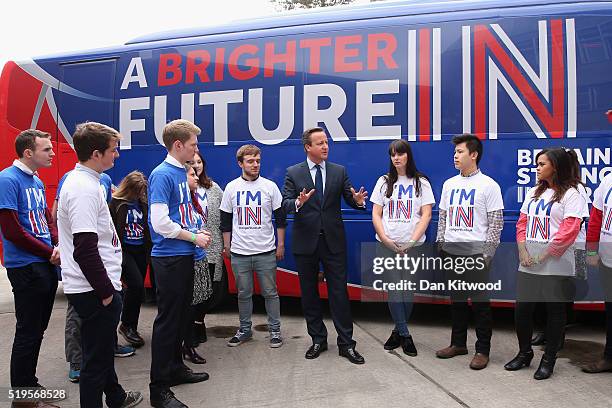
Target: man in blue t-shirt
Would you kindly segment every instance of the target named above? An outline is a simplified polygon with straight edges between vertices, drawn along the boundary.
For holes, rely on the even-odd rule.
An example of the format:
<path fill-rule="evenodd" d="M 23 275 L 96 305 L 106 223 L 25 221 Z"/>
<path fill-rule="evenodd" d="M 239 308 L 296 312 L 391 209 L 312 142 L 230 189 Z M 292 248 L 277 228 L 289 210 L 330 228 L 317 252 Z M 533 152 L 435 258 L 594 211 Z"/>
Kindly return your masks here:
<path fill-rule="evenodd" d="M 204 381 L 208 379 L 208 373 L 193 373 L 183 362 L 181 357 L 183 340 L 190 324 L 189 313 L 193 292 L 194 262 L 194 252 L 196 246 L 203 248 L 210 244 L 210 234 L 206 232 L 190 232 L 193 228 L 196 220 L 191 207 L 190 191 L 184 166 L 187 161 L 192 160 L 197 150 L 197 136 L 202 131 L 196 126 L 187 120 L 176 120 L 167 124 L 163 130 L 163 142 L 168 151 L 166 159 L 152 171 L 149 177 L 149 223 L 153 247 L 151 255 L 151 262 L 155 273 L 158 313 L 153 326 L 150 395 L 150 402 L 153 407 L 186 407 L 174 395 L 170 389 L 174 385 Z"/>
<path fill-rule="evenodd" d="M 15 147 L 18 158 L 11 166 L 0 172 L 0 227 L 2 236 L 4 263 L 13 291 L 15 303 L 16 328 L 11 357 L 10 375 L 12 387 L 40 387 L 36 373 L 37 362 L 44 333 L 50 318 L 57 288 L 57 277 L 54 266 L 59 264 L 59 251 L 53 246 L 57 244 L 57 231 L 46 202 L 44 185 L 36 173 L 38 169 L 50 167 L 54 155 L 50 134 L 41 131 L 30 129 L 20 133 L 15 140 Z"/>

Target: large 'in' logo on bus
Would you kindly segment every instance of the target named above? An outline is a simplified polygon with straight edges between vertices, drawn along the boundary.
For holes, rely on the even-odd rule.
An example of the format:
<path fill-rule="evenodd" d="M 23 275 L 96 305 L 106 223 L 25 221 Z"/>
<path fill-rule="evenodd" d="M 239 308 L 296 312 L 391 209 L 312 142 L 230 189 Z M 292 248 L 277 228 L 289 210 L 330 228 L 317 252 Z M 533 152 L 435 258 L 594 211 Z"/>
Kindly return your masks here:
<path fill-rule="evenodd" d="M 474 224 L 474 211 L 476 190 L 474 189 L 466 190 L 468 189 L 453 189 L 450 194 L 450 203 L 448 217 L 449 227 L 464 227 L 473 228 Z"/>
<path fill-rule="evenodd" d="M 412 217 L 413 201 L 412 203 L 413 195 L 413 185 L 406 186 L 400 185 L 396 188 L 398 188 L 397 199 L 395 200 L 391 197 L 388 207 L 388 216 L 389 220 L 410 220 Z"/>
<path fill-rule="evenodd" d="M 254 193 L 250 191 L 236 191 L 236 213 L 238 225 L 262 225 L 261 196 L 261 190 Z"/>
<path fill-rule="evenodd" d="M 550 214 L 552 209 L 553 203 L 552 201 L 547 203 L 544 199 L 537 199 L 530 202 L 528 206 L 527 227 L 526 234 L 527 238 L 534 240 L 542 239 L 543 240 L 549 240 L 551 236 L 550 231 Z M 534 212 L 531 210 L 533 205 L 535 206 Z"/>

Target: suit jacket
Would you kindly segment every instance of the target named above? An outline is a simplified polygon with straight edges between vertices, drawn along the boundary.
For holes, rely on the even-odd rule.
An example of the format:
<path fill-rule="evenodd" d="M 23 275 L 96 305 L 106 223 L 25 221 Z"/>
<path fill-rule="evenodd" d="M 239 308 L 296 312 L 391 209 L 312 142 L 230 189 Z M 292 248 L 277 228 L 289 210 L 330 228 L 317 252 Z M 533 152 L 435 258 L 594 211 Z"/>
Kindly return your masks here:
<path fill-rule="evenodd" d="M 292 250 L 294 254 L 306 255 L 313 254 L 316 250 L 320 232 L 324 232 L 327 245 L 332 253 L 338 253 L 346 250 L 345 232 L 341 212 L 341 197 L 344 197 L 345 202 L 354 209 L 366 210 L 357 205 L 350 190 L 352 186 L 344 166 L 326 161 L 326 175 L 323 202 L 314 193 L 307 202 L 296 212 L 295 201 L 304 187 L 308 192 L 315 187 L 306 160 L 288 168 L 286 174 L 282 193 L 283 197 L 283 207 L 287 214 L 294 214 L 294 219 L 292 233 Z"/>

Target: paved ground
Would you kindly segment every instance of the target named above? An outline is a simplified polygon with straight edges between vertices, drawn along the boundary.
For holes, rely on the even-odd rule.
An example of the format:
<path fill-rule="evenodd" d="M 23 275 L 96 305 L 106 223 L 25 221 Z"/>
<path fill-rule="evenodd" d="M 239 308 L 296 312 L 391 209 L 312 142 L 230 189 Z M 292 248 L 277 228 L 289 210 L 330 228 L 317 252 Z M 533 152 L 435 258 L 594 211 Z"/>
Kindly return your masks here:
<path fill-rule="evenodd" d="M 468 369 L 471 356 L 463 356 L 448 360 L 435 359 L 434 351 L 449 344 L 449 312 L 446 306 L 417 305 L 411 328 L 419 353 L 415 358 L 383 350 L 382 345 L 388 336 L 391 326 L 385 304 L 354 304 L 355 336 L 359 350 L 367 360 L 364 366 L 355 366 L 337 355 L 337 348 L 333 346 L 317 360 L 305 360 L 303 355 L 310 343 L 301 314 L 298 300 L 287 299 L 282 304 L 285 345 L 279 349 L 269 349 L 262 302 L 256 301 L 254 321 L 256 331 L 254 340 L 236 348 L 229 348 L 224 343 L 236 331 L 237 319 L 236 307 L 231 303 L 207 317 L 209 341 L 198 349 L 209 361 L 201 368 L 211 374 L 211 379 L 204 383 L 174 387 L 175 395 L 191 407 L 342 407 L 397 406 L 454 408 L 459 407 L 612 407 L 612 374 L 588 375 L 581 372 L 578 366 L 601 355 L 604 339 L 602 314 L 580 315 L 578 323 L 568 329 L 566 346 L 559 357 L 553 378 L 538 383 L 532 376 L 542 351 L 537 349 L 533 367 L 513 373 L 503 370 L 503 364 L 515 355 L 517 347 L 512 325 L 512 314 L 508 311 L 496 311 L 491 365 L 486 369 L 478 372 Z M 67 366 L 64 360 L 63 335 L 66 300 L 59 290 L 49 329 L 44 340 L 38 370 L 40 381 L 49 388 L 66 387 L 71 397 L 57 404 L 63 407 L 78 407 L 78 386 L 66 380 Z M 155 306 L 145 305 L 141 314 L 140 331 L 148 342 L 134 357 L 116 360 L 118 375 L 125 388 L 145 391 L 145 402 L 140 406 L 148 406 L 148 379 L 150 360 L 149 342 Z M 0 280 L 0 387 L 9 385 L 9 360 L 15 324 L 10 286 L 3 270 Z M 5 396 L 0 396 L 0 406 L 8 406 Z M 331 334 L 334 326 L 329 319 L 325 321 Z M 474 339 L 472 331 L 469 338 L 471 350 Z M 330 335 L 330 345 L 335 343 Z"/>

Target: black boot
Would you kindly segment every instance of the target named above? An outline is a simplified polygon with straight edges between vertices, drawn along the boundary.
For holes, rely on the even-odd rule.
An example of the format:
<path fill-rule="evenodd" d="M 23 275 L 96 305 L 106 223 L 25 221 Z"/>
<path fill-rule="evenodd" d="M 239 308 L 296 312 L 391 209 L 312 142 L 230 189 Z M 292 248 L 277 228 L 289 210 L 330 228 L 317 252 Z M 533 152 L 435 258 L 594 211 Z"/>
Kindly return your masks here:
<path fill-rule="evenodd" d="M 398 332 L 399 331 L 393 330 L 390 336 L 386 342 L 385 341 L 384 348 L 386 350 L 393 350 L 401 346 L 401 337 Z"/>
<path fill-rule="evenodd" d="M 542 331 L 537 331 L 534 335 L 531 340 L 531 345 L 536 346 L 541 345 L 545 345 L 546 343 L 546 337 L 544 332 Z"/>
<path fill-rule="evenodd" d="M 544 355 L 537 370 L 534 374 L 534 378 L 537 380 L 541 380 L 549 378 L 553 374 L 554 366 L 557 358 L 551 358 Z"/>
<path fill-rule="evenodd" d="M 558 351 L 562 350 L 564 348 L 565 338 L 565 330 L 564 330 L 561 337 L 558 347 Z"/>
<path fill-rule="evenodd" d="M 207 340 L 207 335 L 205 322 L 201 321 L 203 322 L 194 321 L 194 328 L 195 338 L 198 343 L 205 343 Z"/>
<path fill-rule="evenodd" d="M 400 341 L 402 349 L 404 354 L 414 357 L 415 356 L 417 356 L 417 350 L 411 336 L 403 337 L 405 336 L 400 336 Z"/>
<path fill-rule="evenodd" d="M 509 371 L 515 371 L 520 369 L 524 367 L 529 367 L 532 360 L 534 356 L 533 350 L 531 350 L 527 352 L 519 352 L 511 361 L 504 365 L 504 368 Z"/>
<path fill-rule="evenodd" d="M 190 361 L 195 364 L 205 364 L 206 360 L 196 352 L 198 351 L 193 347 L 189 347 L 183 346 L 182 354 L 184 359 L 186 358 Z"/>

